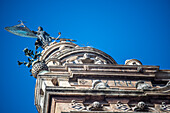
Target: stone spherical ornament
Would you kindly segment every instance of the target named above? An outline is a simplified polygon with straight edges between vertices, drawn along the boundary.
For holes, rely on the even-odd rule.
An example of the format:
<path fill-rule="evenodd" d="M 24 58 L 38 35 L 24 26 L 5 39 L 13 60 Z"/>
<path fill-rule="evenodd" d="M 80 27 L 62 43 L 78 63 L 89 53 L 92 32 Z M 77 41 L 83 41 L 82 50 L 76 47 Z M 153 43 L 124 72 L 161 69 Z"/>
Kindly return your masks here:
<path fill-rule="evenodd" d="M 101 108 L 101 104 L 97 101 L 96 101 L 94 102 L 93 102 L 92 106 L 94 107 L 92 108 L 98 109 L 96 108 Z"/>
<path fill-rule="evenodd" d="M 39 72 L 44 70 L 48 70 L 48 69 L 47 65 L 43 62 L 42 61 L 38 61 L 34 63 L 33 63 L 31 72 L 34 77 L 37 78 L 37 76 Z"/>
<path fill-rule="evenodd" d="M 147 105 L 143 102 L 139 102 L 138 105 L 137 105 L 140 110 L 143 110 L 146 106 Z"/>
<path fill-rule="evenodd" d="M 129 59 L 125 61 L 125 65 L 142 65 L 142 64 L 139 60 L 135 59 Z"/>

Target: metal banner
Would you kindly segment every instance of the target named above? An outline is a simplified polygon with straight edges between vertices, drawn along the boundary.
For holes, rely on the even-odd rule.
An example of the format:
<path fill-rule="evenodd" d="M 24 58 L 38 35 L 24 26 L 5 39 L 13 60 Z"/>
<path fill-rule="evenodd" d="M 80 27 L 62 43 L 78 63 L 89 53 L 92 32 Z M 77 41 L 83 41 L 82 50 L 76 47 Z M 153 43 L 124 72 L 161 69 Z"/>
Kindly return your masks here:
<path fill-rule="evenodd" d="M 28 28 L 26 26 L 22 24 L 20 24 L 13 26 L 9 27 L 5 27 L 5 31 L 6 30 L 11 33 L 19 36 L 24 37 L 37 38 L 37 36 Z"/>

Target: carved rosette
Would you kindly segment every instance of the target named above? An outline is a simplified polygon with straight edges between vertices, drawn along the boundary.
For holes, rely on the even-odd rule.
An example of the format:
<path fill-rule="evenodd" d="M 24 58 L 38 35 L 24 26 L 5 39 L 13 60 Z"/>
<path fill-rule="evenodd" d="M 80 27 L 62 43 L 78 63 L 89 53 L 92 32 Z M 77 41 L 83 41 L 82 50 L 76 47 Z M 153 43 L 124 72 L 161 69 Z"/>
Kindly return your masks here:
<path fill-rule="evenodd" d="M 46 64 L 43 62 L 39 61 L 33 64 L 31 72 L 34 77 L 37 78 L 37 74 L 41 71 L 46 70 L 48 70 L 48 68 Z"/>

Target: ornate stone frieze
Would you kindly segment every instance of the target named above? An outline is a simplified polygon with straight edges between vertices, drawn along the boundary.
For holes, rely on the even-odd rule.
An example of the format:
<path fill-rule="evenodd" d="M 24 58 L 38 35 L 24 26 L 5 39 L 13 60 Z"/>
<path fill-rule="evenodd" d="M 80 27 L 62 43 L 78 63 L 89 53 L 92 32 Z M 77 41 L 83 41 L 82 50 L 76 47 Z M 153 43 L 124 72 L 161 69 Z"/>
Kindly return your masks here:
<path fill-rule="evenodd" d="M 149 66 L 143 65 L 140 61 L 135 59 L 127 60 L 125 65 L 118 65 L 112 57 L 105 53 L 97 49 L 90 47 L 80 47 L 75 44 L 68 42 L 62 42 L 64 41 L 51 45 L 43 51 L 40 61 L 45 61 L 44 65 L 41 62 L 34 65 L 33 68 L 36 77 L 38 73 L 37 79 L 36 94 L 35 96 L 36 100 L 35 104 L 38 108 L 39 105 L 42 113 L 50 113 L 89 112 L 143 112 L 169 112 L 169 96 L 170 82 L 165 85 L 169 78 L 170 72 L 166 70 L 162 71 L 159 70 L 159 66 Z M 48 72 L 43 73 L 40 71 L 47 70 L 48 68 Z M 163 103 L 160 105 L 161 101 Z"/>
<path fill-rule="evenodd" d="M 94 54 L 90 53 L 91 54 L 87 53 L 83 53 L 85 54 L 80 55 L 82 54 L 78 55 L 72 56 L 66 59 L 64 64 L 86 64 L 90 63 L 95 64 L 107 64 L 107 61 L 99 57 Z"/>
<path fill-rule="evenodd" d="M 71 106 L 73 107 L 71 107 L 73 111 L 89 111 L 87 112 L 94 111 L 114 111 L 112 110 L 111 109 L 109 106 L 105 106 L 101 103 L 97 101 L 95 101 L 92 103 L 88 105 L 84 106 L 84 104 L 83 103 L 79 103 L 74 100 L 71 101 Z"/>

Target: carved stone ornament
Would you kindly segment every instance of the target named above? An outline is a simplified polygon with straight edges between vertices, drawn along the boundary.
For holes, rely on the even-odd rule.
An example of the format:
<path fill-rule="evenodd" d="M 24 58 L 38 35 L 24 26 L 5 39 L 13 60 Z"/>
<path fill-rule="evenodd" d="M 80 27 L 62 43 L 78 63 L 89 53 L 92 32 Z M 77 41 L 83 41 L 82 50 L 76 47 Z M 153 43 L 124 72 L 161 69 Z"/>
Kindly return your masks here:
<path fill-rule="evenodd" d="M 139 60 L 135 59 L 130 59 L 125 61 L 125 65 L 142 65 L 142 64 Z"/>
<path fill-rule="evenodd" d="M 135 111 L 148 111 L 148 109 L 147 105 L 143 102 L 142 101 L 138 103 L 133 109 Z"/>
<path fill-rule="evenodd" d="M 139 103 L 134 107 L 132 109 L 137 112 L 158 112 L 156 109 L 152 107 L 148 107 L 148 105 L 146 105 L 146 103 L 142 101 L 141 102 L 137 102 Z"/>
<path fill-rule="evenodd" d="M 100 102 L 96 101 L 94 102 L 86 108 L 88 111 L 104 111 L 104 110 L 103 106 Z"/>
<path fill-rule="evenodd" d="M 81 55 L 72 56 L 66 59 L 65 62 L 67 64 L 86 64 L 90 63 L 95 64 L 107 64 L 107 61 L 101 58 L 100 58 L 97 56 L 93 54 L 87 53 L 85 53 Z"/>
<path fill-rule="evenodd" d="M 151 89 L 152 87 L 148 84 L 143 81 L 138 81 L 136 84 L 136 89 L 141 90 Z"/>
<path fill-rule="evenodd" d="M 108 108 L 103 106 L 100 102 L 96 101 L 95 101 L 91 104 L 85 107 L 84 106 L 82 103 L 77 103 L 76 100 L 72 100 L 71 103 L 72 109 L 78 111 L 104 111 L 108 109 Z"/>
<path fill-rule="evenodd" d="M 72 109 L 79 111 L 86 110 L 86 109 L 82 103 L 77 103 L 76 100 L 72 100 L 71 103 Z"/>
<path fill-rule="evenodd" d="M 120 110 L 121 111 L 128 111 L 132 110 L 128 105 L 124 104 L 119 101 L 118 101 L 116 105 L 116 109 Z"/>
<path fill-rule="evenodd" d="M 83 79 L 79 81 L 82 85 L 84 85 L 89 81 L 87 81 Z"/>
<path fill-rule="evenodd" d="M 79 59 L 84 63 L 82 64 L 87 63 L 94 63 L 94 60 L 89 57 L 91 56 L 87 53 L 86 53 L 82 56 L 84 57 Z"/>
<path fill-rule="evenodd" d="M 107 61 L 104 60 L 103 62 L 99 57 L 96 56 L 94 64 L 107 64 Z"/>
<path fill-rule="evenodd" d="M 32 71 L 31 69 L 32 75 L 36 78 L 37 78 L 37 74 L 41 71 L 44 70 L 48 70 L 48 67 L 47 66 L 44 62 L 38 61 L 34 63 L 32 67 Z"/>
<path fill-rule="evenodd" d="M 164 103 L 163 101 L 162 104 L 160 106 L 160 110 L 163 111 L 170 112 L 170 105 L 166 105 L 165 101 Z"/>
<path fill-rule="evenodd" d="M 109 87 L 107 83 L 104 83 L 100 80 L 94 80 L 92 84 L 92 89 L 105 89 L 109 88 Z"/>

